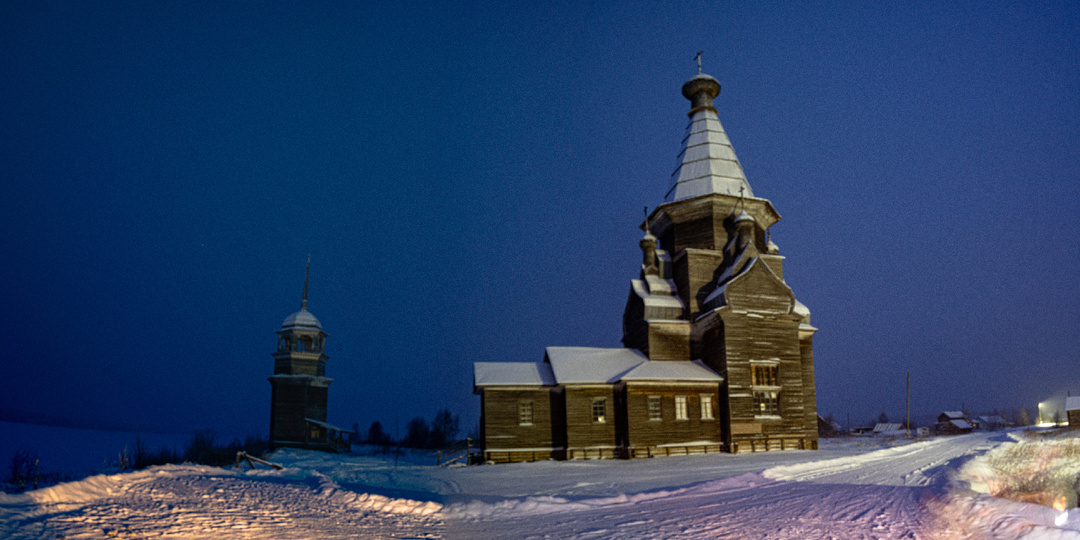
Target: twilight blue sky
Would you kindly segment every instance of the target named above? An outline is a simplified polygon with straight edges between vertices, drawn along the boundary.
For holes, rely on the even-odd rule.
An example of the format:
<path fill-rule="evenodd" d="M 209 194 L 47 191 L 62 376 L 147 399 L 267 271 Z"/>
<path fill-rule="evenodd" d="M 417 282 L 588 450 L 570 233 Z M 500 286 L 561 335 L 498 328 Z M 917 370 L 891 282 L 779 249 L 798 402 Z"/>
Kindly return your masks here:
<path fill-rule="evenodd" d="M 915 415 L 965 406 L 975 411 L 1026 406 L 1080 387 L 1080 2 L 782 3 L 637 2 L 443 3 L 413 2 L 52 2 L 35 0 L 0 3 L 0 200 L 3 355 L 0 407 L 181 430 L 208 427 L 228 435 L 267 432 L 274 331 L 299 305 L 306 254 L 312 253 L 310 308 L 329 332 L 330 422 L 395 425 L 447 405 L 471 426 L 479 416 L 479 399 L 470 393 L 473 361 L 538 361 L 547 345 L 619 346 L 622 307 L 638 268 L 641 209 L 663 201 L 687 119 L 680 85 L 695 72 L 692 56 L 703 48 L 705 71 L 720 79 L 719 114 L 757 196 L 770 199 L 784 218 L 771 232 L 786 259 L 786 280 L 813 312 L 819 410 L 856 421 L 904 410 L 904 372 L 911 370 Z"/>

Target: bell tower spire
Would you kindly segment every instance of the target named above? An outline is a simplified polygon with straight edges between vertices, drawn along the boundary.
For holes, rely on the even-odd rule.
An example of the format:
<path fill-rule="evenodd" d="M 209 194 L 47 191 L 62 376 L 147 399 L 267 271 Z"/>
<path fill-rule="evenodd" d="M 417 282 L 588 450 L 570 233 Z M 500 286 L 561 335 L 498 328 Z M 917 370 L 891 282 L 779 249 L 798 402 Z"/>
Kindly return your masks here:
<path fill-rule="evenodd" d="M 311 256 L 309 252 L 307 259 L 307 264 L 306 268 L 304 285 L 302 299 L 301 310 L 307 310 L 308 296 L 308 285 L 310 272 L 310 268 Z"/>

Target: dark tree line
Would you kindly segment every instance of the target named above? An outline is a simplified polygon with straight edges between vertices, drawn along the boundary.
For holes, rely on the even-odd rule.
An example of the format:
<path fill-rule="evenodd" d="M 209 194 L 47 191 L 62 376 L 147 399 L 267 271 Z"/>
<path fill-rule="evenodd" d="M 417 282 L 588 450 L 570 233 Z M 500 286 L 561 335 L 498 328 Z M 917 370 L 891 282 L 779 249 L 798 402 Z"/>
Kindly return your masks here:
<path fill-rule="evenodd" d="M 391 434 L 387 433 L 380 422 L 374 421 L 368 431 L 366 443 L 387 447 L 396 443 L 404 447 L 422 449 L 441 449 L 458 442 L 458 435 L 460 431 L 458 417 L 445 408 L 438 411 L 430 422 L 422 417 L 415 417 L 406 424 L 404 437 L 396 442 Z"/>

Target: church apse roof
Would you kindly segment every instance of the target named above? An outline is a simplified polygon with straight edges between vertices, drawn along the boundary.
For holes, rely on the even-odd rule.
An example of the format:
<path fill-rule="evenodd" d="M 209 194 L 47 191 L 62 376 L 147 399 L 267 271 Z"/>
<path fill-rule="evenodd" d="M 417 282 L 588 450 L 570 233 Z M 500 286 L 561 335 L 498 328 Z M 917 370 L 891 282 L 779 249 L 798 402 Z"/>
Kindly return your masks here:
<path fill-rule="evenodd" d="M 707 367 L 699 360 L 692 361 L 649 361 L 639 365 L 621 377 L 621 381 L 679 381 L 702 382 L 721 382 L 725 379 Z"/>
<path fill-rule="evenodd" d="M 647 357 L 638 350 L 623 348 L 559 347 L 547 347 L 545 361 L 550 364 L 556 380 L 560 384 L 615 383 L 626 373 L 640 364 L 648 361 Z"/>
<path fill-rule="evenodd" d="M 555 384 L 555 379 L 552 373 L 551 366 L 543 363 L 527 362 L 475 362 L 474 367 L 474 386 L 478 387 L 491 386 L 551 386 Z"/>

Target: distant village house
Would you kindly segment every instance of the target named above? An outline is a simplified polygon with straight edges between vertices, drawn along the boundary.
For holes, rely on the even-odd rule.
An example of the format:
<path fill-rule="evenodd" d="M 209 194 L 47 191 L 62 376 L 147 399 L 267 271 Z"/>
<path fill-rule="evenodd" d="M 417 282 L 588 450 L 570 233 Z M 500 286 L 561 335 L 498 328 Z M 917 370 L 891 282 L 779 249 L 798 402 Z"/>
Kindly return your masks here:
<path fill-rule="evenodd" d="M 1066 410 L 1068 425 L 1073 428 L 1080 427 L 1080 396 L 1070 396 L 1066 398 Z"/>
<path fill-rule="evenodd" d="M 944 411 L 939 415 L 937 423 L 935 426 L 937 433 L 946 435 L 969 433 L 973 431 L 974 427 L 970 422 L 962 411 Z"/>

